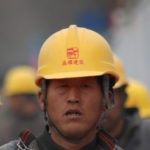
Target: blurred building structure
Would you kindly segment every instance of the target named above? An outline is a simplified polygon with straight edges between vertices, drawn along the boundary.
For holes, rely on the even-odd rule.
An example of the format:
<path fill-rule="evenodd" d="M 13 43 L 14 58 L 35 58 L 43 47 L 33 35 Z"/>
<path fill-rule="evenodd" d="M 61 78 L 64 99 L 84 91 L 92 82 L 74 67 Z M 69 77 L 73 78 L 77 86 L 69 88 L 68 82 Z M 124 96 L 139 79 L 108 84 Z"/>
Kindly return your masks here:
<path fill-rule="evenodd" d="M 150 16 L 150 1 L 148 0 L 143 0 L 136 4 L 135 3 L 134 9 L 131 7 L 126 10 L 128 11 L 120 10 L 117 11 L 113 14 L 116 19 L 116 22 L 117 26 L 113 28 L 113 32 L 112 45 L 114 50 L 122 60 L 124 63 L 128 76 L 143 81 L 149 88 L 150 86 L 150 77 L 149 79 L 150 73 L 150 64 L 149 60 L 150 56 L 150 49 L 149 45 L 150 41 Z"/>

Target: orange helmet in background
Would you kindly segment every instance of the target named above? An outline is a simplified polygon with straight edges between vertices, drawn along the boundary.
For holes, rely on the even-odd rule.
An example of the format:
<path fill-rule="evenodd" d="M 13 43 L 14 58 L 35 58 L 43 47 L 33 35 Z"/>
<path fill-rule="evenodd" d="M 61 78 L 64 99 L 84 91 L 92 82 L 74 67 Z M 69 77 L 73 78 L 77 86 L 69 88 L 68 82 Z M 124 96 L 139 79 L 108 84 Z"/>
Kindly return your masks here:
<path fill-rule="evenodd" d="M 140 109 L 139 110 L 141 117 L 150 117 L 150 93 L 147 87 L 142 83 L 136 80 L 130 79 L 129 82 L 129 87 L 128 85 L 127 90 L 128 98 L 125 104 L 126 107 L 128 108 L 132 107 L 136 107 Z"/>

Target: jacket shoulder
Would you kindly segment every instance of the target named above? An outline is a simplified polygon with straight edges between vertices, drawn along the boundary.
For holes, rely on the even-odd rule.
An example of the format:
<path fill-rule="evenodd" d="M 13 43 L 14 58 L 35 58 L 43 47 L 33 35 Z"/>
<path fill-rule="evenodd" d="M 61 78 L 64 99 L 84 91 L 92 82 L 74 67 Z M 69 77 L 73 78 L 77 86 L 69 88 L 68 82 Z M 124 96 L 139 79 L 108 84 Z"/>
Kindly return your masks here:
<path fill-rule="evenodd" d="M 1 150 L 39 150 L 38 145 L 36 141 L 36 139 L 32 133 L 28 130 L 23 130 L 25 131 L 21 132 L 17 140 L 12 141 L 1 146 L 0 149 Z"/>
<path fill-rule="evenodd" d="M 10 142 L 5 144 L 1 146 L 0 145 L 0 150 L 17 150 L 17 142 L 18 144 L 19 140 L 13 140 L 15 141 L 10 141 Z"/>
<path fill-rule="evenodd" d="M 38 145 L 36 141 L 37 140 L 33 140 L 28 146 L 28 148 L 25 144 L 24 146 L 24 142 L 23 144 L 21 139 L 17 139 L 19 140 L 15 140 L 5 144 L 1 146 L 0 145 L 0 150 L 39 150 Z"/>
<path fill-rule="evenodd" d="M 106 148 L 104 149 L 111 150 L 124 150 L 115 143 L 117 143 L 116 140 L 117 139 L 115 139 L 111 136 L 105 131 L 102 129 L 100 129 L 98 135 L 99 138 L 101 142 L 100 143 Z"/>
<path fill-rule="evenodd" d="M 117 145 L 116 144 L 113 150 L 124 150 L 124 149 Z"/>

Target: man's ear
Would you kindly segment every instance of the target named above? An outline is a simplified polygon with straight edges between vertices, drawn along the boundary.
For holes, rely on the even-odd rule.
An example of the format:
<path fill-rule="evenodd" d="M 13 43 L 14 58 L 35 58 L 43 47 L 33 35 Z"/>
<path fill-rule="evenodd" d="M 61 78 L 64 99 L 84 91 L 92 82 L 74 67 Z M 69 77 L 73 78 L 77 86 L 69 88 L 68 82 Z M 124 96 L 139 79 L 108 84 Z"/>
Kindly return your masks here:
<path fill-rule="evenodd" d="M 39 90 L 38 94 L 38 98 L 41 109 L 44 111 L 44 96 L 41 90 L 40 92 Z"/>
<path fill-rule="evenodd" d="M 109 90 L 108 96 L 107 98 L 106 96 L 104 102 L 105 100 L 105 108 L 109 108 L 109 109 L 114 107 L 114 94 L 112 90 Z M 106 102 L 106 97 L 107 99 L 107 100 Z"/>
<path fill-rule="evenodd" d="M 111 106 L 114 107 L 114 94 L 113 90 L 109 90 L 109 95 L 108 93 L 109 101 L 109 105 L 113 105 Z"/>
<path fill-rule="evenodd" d="M 109 90 L 109 95 L 108 95 L 110 100 L 112 100 L 114 96 L 114 95 L 113 91 Z"/>

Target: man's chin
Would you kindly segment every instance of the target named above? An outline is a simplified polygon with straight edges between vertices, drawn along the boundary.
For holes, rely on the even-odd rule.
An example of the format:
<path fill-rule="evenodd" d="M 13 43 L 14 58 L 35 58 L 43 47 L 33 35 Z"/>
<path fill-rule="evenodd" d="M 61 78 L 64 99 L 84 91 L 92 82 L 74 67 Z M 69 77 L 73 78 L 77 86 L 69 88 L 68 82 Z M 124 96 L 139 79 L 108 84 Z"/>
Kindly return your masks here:
<path fill-rule="evenodd" d="M 60 131 L 63 136 L 73 141 L 79 141 L 87 134 L 87 130 L 84 129 L 86 128 L 80 127 L 71 127 L 69 128 L 68 126 L 67 128 L 61 131 Z"/>
<path fill-rule="evenodd" d="M 85 133 L 81 132 L 83 133 L 79 132 L 70 132 L 72 133 L 67 133 L 63 136 L 67 137 L 65 138 L 73 142 L 77 143 L 81 142 L 84 137 L 85 137 Z"/>

